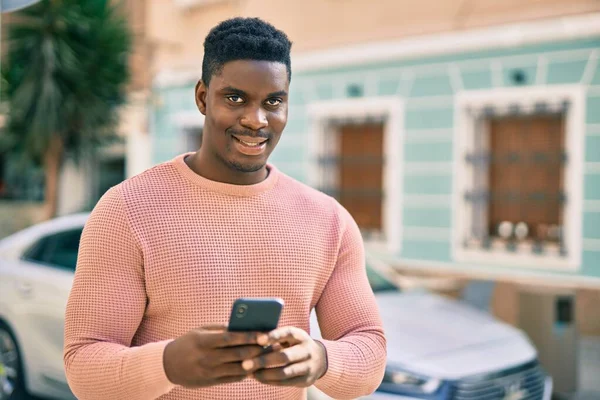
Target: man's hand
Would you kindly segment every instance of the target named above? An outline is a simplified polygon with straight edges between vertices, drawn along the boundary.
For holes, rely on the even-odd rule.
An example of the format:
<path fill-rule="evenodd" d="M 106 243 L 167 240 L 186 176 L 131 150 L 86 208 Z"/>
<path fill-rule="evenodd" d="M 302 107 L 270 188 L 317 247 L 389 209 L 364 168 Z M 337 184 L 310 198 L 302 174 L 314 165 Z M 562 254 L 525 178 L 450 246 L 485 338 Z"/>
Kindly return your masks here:
<path fill-rule="evenodd" d="M 264 343 L 268 340 L 267 335 L 255 332 L 227 332 L 227 328 L 223 326 L 208 326 L 193 330 L 170 343 L 166 346 L 163 357 L 164 368 L 168 379 L 175 384 L 190 388 L 204 387 L 227 383 L 240 381 L 249 376 L 248 371 L 242 368 L 242 361 L 254 358 L 265 352 L 263 346 L 257 344 L 259 337 Z"/>
<path fill-rule="evenodd" d="M 325 374 L 327 368 L 326 353 L 324 346 L 311 338 L 306 331 L 294 327 L 283 327 L 269 333 L 268 337 L 260 337 L 258 343 L 262 345 L 272 344 L 273 352 L 244 361 L 242 365 L 245 370 L 253 374 L 254 378 L 263 383 L 272 385 L 285 386 L 308 387 Z"/>

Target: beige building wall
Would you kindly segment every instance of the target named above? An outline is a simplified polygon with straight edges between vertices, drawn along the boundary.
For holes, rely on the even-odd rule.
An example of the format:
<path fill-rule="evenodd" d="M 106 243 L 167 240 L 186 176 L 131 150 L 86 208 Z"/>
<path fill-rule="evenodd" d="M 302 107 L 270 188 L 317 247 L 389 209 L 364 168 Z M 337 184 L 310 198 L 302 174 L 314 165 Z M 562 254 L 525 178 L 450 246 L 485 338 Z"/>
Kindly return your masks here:
<path fill-rule="evenodd" d="M 439 32 L 456 31 L 498 24 L 588 13 L 600 10 L 600 0 L 424 0 L 420 1 L 404 0 L 282 0 L 148 0 L 146 12 L 146 30 L 152 49 L 152 70 L 154 74 L 165 69 L 174 70 L 200 70 L 203 51 L 203 41 L 210 28 L 222 20 L 234 16 L 257 16 L 268 20 L 287 33 L 294 44 L 293 50 L 295 54 L 309 51 L 354 44 L 382 41 Z"/>
<path fill-rule="evenodd" d="M 128 0 L 124 3 L 130 28 L 133 35 L 133 46 L 129 61 L 131 77 L 128 90 L 128 98 L 127 103 L 120 111 L 120 122 L 116 132 L 123 138 L 123 143 L 112 150 L 121 152 L 125 157 L 125 179 L 142 172 L 151 166 L 150 152 L 149 119 L 147 106 L 152 78 L 151 62 L 153 55 L 153 45 L 148 35 L 148 14 L 152 2 L 148 0 Z"/>
<path fill-rule="evenodd" d="M 33 202 L 19 202 L 0 200 L 0 239 L 44 220 L 44 208 L 43 203 Z"/>

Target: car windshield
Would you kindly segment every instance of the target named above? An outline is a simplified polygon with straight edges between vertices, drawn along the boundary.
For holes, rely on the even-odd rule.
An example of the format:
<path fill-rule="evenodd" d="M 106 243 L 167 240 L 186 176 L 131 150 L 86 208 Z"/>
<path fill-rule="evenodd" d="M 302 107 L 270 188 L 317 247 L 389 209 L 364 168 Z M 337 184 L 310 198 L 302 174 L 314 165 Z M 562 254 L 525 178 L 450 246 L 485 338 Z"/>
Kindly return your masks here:
<path fill-rule="evenodd" d="M 395 291 L 399 291 L 399 288 L 392 283 L 387 279 L 367 264 L 367 276 L 370 284 L 374 293 L 382 292 Z"/>
<path fill-rule="evenodd" d="M 23 256 L 24 259 L 37 263 L 39 263 L 71 271 L 75 271 L 81 234 L 83 228 L 74 228 L 56 232 L 43 237 L 27 250 Z"/>

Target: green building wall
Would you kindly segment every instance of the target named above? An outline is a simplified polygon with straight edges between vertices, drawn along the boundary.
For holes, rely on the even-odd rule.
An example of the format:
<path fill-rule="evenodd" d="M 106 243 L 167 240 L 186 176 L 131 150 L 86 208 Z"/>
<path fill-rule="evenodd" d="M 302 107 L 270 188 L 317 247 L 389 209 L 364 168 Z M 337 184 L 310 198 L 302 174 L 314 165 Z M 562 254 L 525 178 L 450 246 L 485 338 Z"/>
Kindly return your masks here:
<path fill-rule="evenodd" d="M 283 171 L 301 181 L 307 182 L 307 172 L 309 137 L 309 123 L 306 115 L 307 105 L 312 102 L 344 98 L 362 92 L 364 96 L 401 96 L 405 102 L 405 131 L 403 164 L 424 163 L 451 165 L 453 158 L 454 123 L 453 78 L 459 77 L 464 90 L 488 89 L 518 85 L 580 84 L 591 53 L 600 48 L 600 37 L 591 39 L 526 46 L 520 48 L 500 49 L 432 58 L 422 58 L 344 68 L 294 73 L 290 91 L 290 110 L 288 124 L 280 142 L 270 160 Z M 424 205 L 409 201 L 400 204 L 404 231 L 399 259 L 452 263 L 450 236 L 452 227 L 452 168 L 434 168 L 423 171 L 403 168 L 403 199 L 431 195 L 440 200 L 433 205 Z M 600 62 L 598 62 L 587 91 L 585 146 L 584 209 L 582 237 L 589 242 L 600 243 Z M 155 88 L 155 94 L 160 100 L 153 113 L 153 163 L 159 163 L 170 159 L 181 151 L 181 133 L 172 121 L 172 115 L 177 112 L 196 110 L 193 92 L 195 81 L 179 87 Z M 593 248 L 584 245 L 582 266 L 578 273 L 585 276 L 600 277 L 600 245 Z M 449 231 L 447 239 L 439 236 L 429 239 L 410 234 L 411 229 L 423 227 Z M 512 77 L 516 70 L 524 72 L 524 82 L 516 83 Z M 494 72 L 500 66 L 502 74 Z M 544 76 L 536 76 L 541 70 Z"/>

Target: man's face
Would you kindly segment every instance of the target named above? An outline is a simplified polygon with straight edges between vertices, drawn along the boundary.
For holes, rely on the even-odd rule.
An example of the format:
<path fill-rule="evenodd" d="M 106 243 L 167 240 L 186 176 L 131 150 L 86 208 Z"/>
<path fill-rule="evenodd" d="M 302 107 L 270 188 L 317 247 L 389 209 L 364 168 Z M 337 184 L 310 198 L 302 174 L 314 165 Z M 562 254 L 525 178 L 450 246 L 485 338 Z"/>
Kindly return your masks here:
<path fill-rule="evenodd" d="M 208 89 L 201 81 L 196 87 L 196 102 L 201 112 L 206 116 L 201 150 L 204 155 L 220 161 L 237 172 L 255 172 L 264 167 L 269 156 L 277 144 L 287 121 L 289 80 L 286 67 L 283 63 L 266 61 L 244 60 L 236 60 L 224 64 L 221 72 L 212 76 Z"/>

